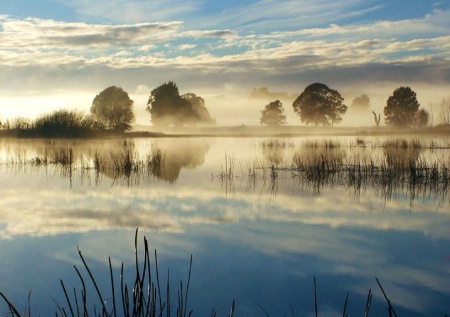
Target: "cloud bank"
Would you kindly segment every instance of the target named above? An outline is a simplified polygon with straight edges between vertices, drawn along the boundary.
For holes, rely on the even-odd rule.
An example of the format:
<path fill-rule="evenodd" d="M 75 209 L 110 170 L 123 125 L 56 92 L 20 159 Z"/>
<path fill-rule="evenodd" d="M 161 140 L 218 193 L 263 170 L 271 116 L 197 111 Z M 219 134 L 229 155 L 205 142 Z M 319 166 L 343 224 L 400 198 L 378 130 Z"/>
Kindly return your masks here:
<path fill-rule="evenodd" d="M 203 94 L 223 95 L 225 87 L 236 87 L 232 94 L 243 93 L 248 95 L 252 87 L 267 86 L 275 90 L 298 94 L 308 84 L 317 81 L 323 82 L 339 90 L 370 93 L 375 87 L 389 83 L 384 98 L 399 85 L 432 86 L 441 92 L 436 99 L 447 96 L 450 85 L 450 36 L 448 32 L 450 22 L 450 8 L 437 4 L 421 15 L 395 19 L 380 19 L 371 17 L 393 6 L 374 1 L 365 4 L 361 1 L 338 2 L 318 1 L 313 5 L 301 6 L 295 1 L 258 1 L 226 8 L 209 6 L 210 15 L 200 14 L 207 6 L 195 1 L 176 1 L 171 4 L 176 10 L 169 12 L 168 2 L 156 1 L 151 5 L 147 2 L 115 0 L 101 7 L 95 1 L 70 1 L 64 4 L 85 20 L 73 22 L 60 19 L 48 19 L 34 17 L 0 16 L 0 65 L 2 69 L 0 95 L 2 102 L 0 113 L 10 113 L 11 102 L 5 102 L 5 98 L 19 98 L 23 96 L 46 96 L 74 91 L 91 96 L 80 99 L 89 100 L 108 85 L 118 85 L 132 93 L 142 86 L 153 88 L 169 80 L 175 80 L 180 87 Z M 98 19 L 105 11 L 107 19 Z"/>

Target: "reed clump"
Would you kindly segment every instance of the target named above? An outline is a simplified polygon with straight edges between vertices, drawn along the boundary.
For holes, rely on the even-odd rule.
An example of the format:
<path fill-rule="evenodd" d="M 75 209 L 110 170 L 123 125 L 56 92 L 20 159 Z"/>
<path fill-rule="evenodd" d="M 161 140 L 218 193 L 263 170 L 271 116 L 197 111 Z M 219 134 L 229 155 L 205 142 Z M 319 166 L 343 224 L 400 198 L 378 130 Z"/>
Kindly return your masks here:
<path fill-rule="evenodd" d="M 294 142 L 286 140 L 272 139 L 268 139 L 270 140 L 264 140 L 264 141 L 260 143 L 261 148 L 266 149 L 277 149 L 294 148 L 295 146 Z"/>
<path fill-rule="evenodd" d="M 311 140 L 304 142 L 304 144 L 303 144 L 305 148 L 321 148 L 330 149 L 337 148 L 341 147 L 341 143 L 337 141 L 333 140 Z"/>
<path fill-rule="evenodd" d="M 106 290 L 101 288 L 99 283 L 80 249 L 77 250 L 83 265 L 84 270 L 74 265 L 75 271 L 81 284 L 81 290 L 74 287 L 71 291 L 62 279 L 60 280 L 61 290 L 65 303 L 55 303 L 56 309 L 54 316 L 59 317 L 87 317 L 91 316 L 108 317 L 115 317 L 119 316 L 130 317 L 138 316 L 143 317 L 169 317 L 173 316 L 180 317 L 193 316 L 194 311 L 189 308 L 189 300 L 193 258 L 191 254 L 186 284 L 181 279 L 176 292 L 176 303 L 172 302 L 173 291 L 171 290 L 170 273 L 168 269 L 166 285 L 162 285 L 160 275 L 157 252 L 154 250 L 154 258 L 152 262 L 147 238 L 144 236 L 144 251 L 142 259 L 139 258 L 138 241 L 138 229 L 136 229 L 134 245 L 135 253 L 134 275 L 131 280 L 132 284 L 127 284 L 124 274 L 124 264 L 122 263 L 119 272 L 119 281 L 115 280 L 115 273 L 110 256 L 108 260 L 109 266 L 109 285 Z M 1 290 L 0 296 L 7 305 L 9 312 L 5 314 L 15 317 L 32 317 L 30 303 L 31 291 L 28 297 L 28 304 L 23 315 Z M 387 305 L 387 316 L 398 316 L 390 298 L 377 277 L 374 277 Z M 315 316 L 319 316 L 319 301 L 317 295 L 317 289 L 316 276 L 313 280 L 314 302 L 314 310 Z M 364 309 L 364 316 L 368 316 L 372 306 L 373 291 L 369 289 Z M 344 303 L 342 316 L 347 316 L 349 295 L 347 292 Z M 228 317 L 233 317 L 235 312 L 235 302 L 233 299 Z M 213 317 L 217 316 L 217 311 L 212 309 L 209 316 Z M 258 305 L 265 315 L 270 316 L 262 306 Z M 294 312 L 291 305 L 292 316 L 296 316 Z"/>
<path fill-rule="evenodd" d="M 124 179 L 129 183 L 130 178 L 138 182 L 142 179 L 147 180 L 152 180 L 155 178 L 160 178 L 165 167 L 165 154 L 159 147 L 153 147 L 147 155 L 143 157 L 133 150 L 133 141 L 127 140 L 123 140 L 123 146 L 117 149 L 101 148 L 93 151 L 89 148 L 85 149 L 81 148 L 76 145 L 67 145 L 63 146 L 52 143 L 47 144 L 44 148 L 30 149 L 26 151 L 14 153 L 0 161 L 1 165 L 14 166 L 24 169 L 29 166 L 37 168 L 41 168 L 52 167 L 55 172 L 59 172 L 63 175 L 72 177 L 79 174 L 82 177 L 90 177 L 90 171 L 93 170 L 98 181 L 100 175 L 104 175 L 116 181 L 120 179 Z"/>
<path fill-rule="evenodd" d="M 126 317 L 137 316 L 147 317 L 166 316 L 186 317 L 191 316 L 193 311 L 188 309 L 188 304 L 192 267 L 192 254 L 190 260 L 189 269 L 186 285 L 181 280 L 177 292 L 177 304 L 174 309 L 171 299 L 170 278 L 169 270 L 167 273 L 167 283 L 164 288 L 161 284 L 156 249 L 154 253 L 154 269 L 152 266 L 147 238 L 144 237 L 144 252 L 142 261 L 138 257 L 138 248 L 137 244 L 138 230 L 136 230 L 135 241 L 135 271 L 134 282 L 131 286 L 125 282 L 123 262 L 120 269 L 119 284 L 114 280 L 115 273 L 113 269 L 111 258 L 109 258 L 110 288 L 105 291 L 100 289 L 99 284 L 80 250 L 78 252 L 88 276 L 83 276 L 81 269 L 76 266 L 74 268 L 82 286 L 81 290 L 74 289 L 72 294 L 61 279 L 60 282 L 66 301 L 65 305 L 56 302 L 57 310 L 54 315 L 62 317 L 81 317 L 97 316 L 110 317 L 122 316 Z M 18 317 L 22 316 L 17 309 L 1 291 L 0 295 L 8 305 L 11 316 Z M 95 291 L 94 295 L 88 296 L 88 292 L 92 287 Z M 30 317 L 30 306 L 24 316 Z"/>

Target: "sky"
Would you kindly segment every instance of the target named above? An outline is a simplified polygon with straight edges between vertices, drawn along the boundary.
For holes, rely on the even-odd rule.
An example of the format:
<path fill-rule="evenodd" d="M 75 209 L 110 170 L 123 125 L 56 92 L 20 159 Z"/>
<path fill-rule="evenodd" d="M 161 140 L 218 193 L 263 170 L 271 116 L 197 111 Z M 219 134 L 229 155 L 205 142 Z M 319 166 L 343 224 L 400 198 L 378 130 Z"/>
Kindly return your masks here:
<path fill-rule="evenodd" d="M 243 0 L 214 1 L 206 0 L 112 0 L 108 1 L 86 0 L 0 0 L 0 120 L 17 117 L 33 117 L 58 109 L 75 109 L 88 113 L 94 96 L 112 84 L 124 88 L 133 100 L 138 124 L 150 124 L 150 115 L 144 110 L 151 90 L 168 81 L 175 81 L 181 93 L 193 92 L 205 98 L 207 108 L 220 125 L 259 124 L 260 112 L 267 102 L 248 100 L 252 87 L 266 87 L 271 91 L 284 92 L 297 97 L 310 83 L 321 82 L 339 91 L 349 106 L 353 98 L 363 93 L 370 95 L 372 109 L 381 113 L 389 96 L 399 86 L 409 86 L 415 91 L 422 106 L 430 111 L 430 104 L 450 96 L 450 0 L 350 0 L 342 1 L 320 0 Z M 291 102 L 283 102 L 289 124 L 300 125 L 300 121 L 293 112 Z M 342 125 L 351 123 L 344 118 Z"/>

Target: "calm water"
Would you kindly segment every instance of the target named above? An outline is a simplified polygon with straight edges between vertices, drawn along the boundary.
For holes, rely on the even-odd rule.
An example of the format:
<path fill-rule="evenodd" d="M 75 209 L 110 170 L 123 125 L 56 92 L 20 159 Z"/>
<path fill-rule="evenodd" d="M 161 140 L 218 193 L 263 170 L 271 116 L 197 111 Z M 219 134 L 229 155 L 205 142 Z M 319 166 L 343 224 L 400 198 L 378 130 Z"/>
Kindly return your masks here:
<path fill-rule="evenodd" d="M 126 277 L 134 278 L 134 229 L 139 228 L 139 245 L 146 236 L 152 250 L 157 248 L 160 270 L 164 281 L 169 268 L 174 291 L 181 279 L 186 282 L 191 253 L 194 257 L 188 306 L 195 316 L 208 316 L 214 308 L 220 316 L 227 316 L 234 299 L 236 303 L 235 316 L 279 316 L 314 316 L 314 276 L 317 280 L 319 316 L 341 316 L 347 292 L 349 296 L 348 316 L 363 316 L 369 288 L 373 293 L 371 316 L 388 315 L 386 303 L 374 277 L 379 279 L 399 316 L 443 316 L 450 311 L 450 205 L 448 188 L 441 184 L 413 186 L 400 180 L 383 183 L 374 176 L 369 181 L 352 182 L 347 174 L 330 174 L 318 179 L 314 173 L 306 175 L 292 169 L 293 163 L 304 163 L 327 157 L 327 164 L 371 163 L 376 166 L 392 166 L 404 160 L 431 166 L 450 167 L 450 152 L 444 139 L 420 139 L 422 146 L 387 149 L 381 146 L 386 138 L 333 137 L 324 139 L 296 137 L 291 138 L 187 138 L 70 141 L 24 140 L 0 140 L 0 290 L 22 311 L 26 310 L 28 294 L 31 290 L 31 314 L 45 316 L 55 313 L 58 304 L 67 308 L 60 283 L 61 278 L 69 289 L 82 288 L 73 266 L 83 267 L 76 248 L 81 250 L 105 293 L 110 297 L 108 262 L 110 256 L 119 279 L 120 265 L 124 263 Z M 113 166 L 128 154 L 137 164 L 127 171 Z M 160 152 L 164 163 L 158 168 L 148 166 L 149 158 Z M 71 148 L 72 166 L 60 164 Z M 9 311 L 1 301 L 0 314 Z M 92 291 L 92 303 L 98 305 Z"/>

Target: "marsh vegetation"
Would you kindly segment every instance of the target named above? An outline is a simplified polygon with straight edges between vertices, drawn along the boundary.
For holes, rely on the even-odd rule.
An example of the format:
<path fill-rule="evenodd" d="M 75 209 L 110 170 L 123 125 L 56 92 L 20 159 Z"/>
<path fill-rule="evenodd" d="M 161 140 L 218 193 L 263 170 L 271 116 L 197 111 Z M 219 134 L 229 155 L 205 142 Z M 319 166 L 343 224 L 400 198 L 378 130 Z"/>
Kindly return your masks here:
<path fill-rule="evenodd" d="M 372 300 L 373 277 L 378 276 L 387 290 L 401 290 L 411 297 L 426 297 L 428 302 L 421 307 L 412 306 L 400 293 L 387 291 L 399 315 L 426 316 L 428 311 L 438 312 L 448 297 L 448 285 L 442 279 L 443 265 L 434 265 L 449 244 L 448 217 L 450 181 L 450 141 L 443 137 L 425 138 L 400 136 L 391 137 L 375 136 L 226 137 L 214 138 L 207 137 L 76 139 L 1 139 L 0 144 L 0 172 L 4 180 L 2 209 L 4 224 L 1 235 L 15 241 L 17 236 L 54 237 L 50 248 L 57 248 L 60 238 L 66 236 L 86 236 L 95 232 L 95 240 L 66 243 L 64 251 L 80 245 L 81 268 L 75 272 L 82 289 L 70 291 L 73 280 L 67 275 L 48 277 L 63 280 L 56 310 L 62 316 L 92 315 L 111 316 L 137 312 L 144 316 L 178 316 L 203 314 L 206 309 L 214 316 L 236 309 L 234 315 L 244 316 L 273 315 L 294 315 L 305 311 L 321 315 L 321 308 L 331 306 L 339 314 L 371 313 L 379 315 L 391 309 L 380 284 L 372 306 L 361 307 Z M 120 248 L 121 239 L 115 234 L 138 227 L 147 233 L 159 252 L 169 249 L 174 256 L 174 275 L 153 271 L 150 279 L 150 248 L 145 240 L 143 257 L 138 258 L 135 241 L 136 264 L 121 256 L 123 265 L 117 272 L 117 254 L 128 254 L 129 246 Z M 10 295 L 11 282 L 5 281 L 5 288 L 0 290 L 17 311 L 9 308 L 12 315 L 23 315 L 23 307 L 37 307 L 16 292 Z M 428 260 L 422 260 L 403 237 L 420 232 L 416 239 L 427 247 Z M 171 282 L 187 276 L 186 268 L 193 272 L 188 304 L 186 283 Z M 411 283 L 395 277 L 396 266 L 410 273 Z M 60 254 L 46 259 L 45 263 L 62 261 L 61 266 L 73 257 Z M 200 259 L 192 267 L 184 260 L 187 251 Z M 317 289 L 310 284 L 316 275 L 318 279 L 317 309 L 311 296 Z M 127 286 L 115 277 L 135 275 Z M 99 255 L 107 256 L 113 254 L 105 266 Z M 436 286 L 422 280 L 423 274 L 429 277 Z M 30 289 L 30 278 L 19 282 Z M 39 297 L 43 292 L 33 292 L 33 298 Z M 11 267 L 14 277 L 21 272 Z M 353 287 L 347 280 L 355 281 L 358 287 Z M 52 301 L 46 311 L 56 306 Z"/>

